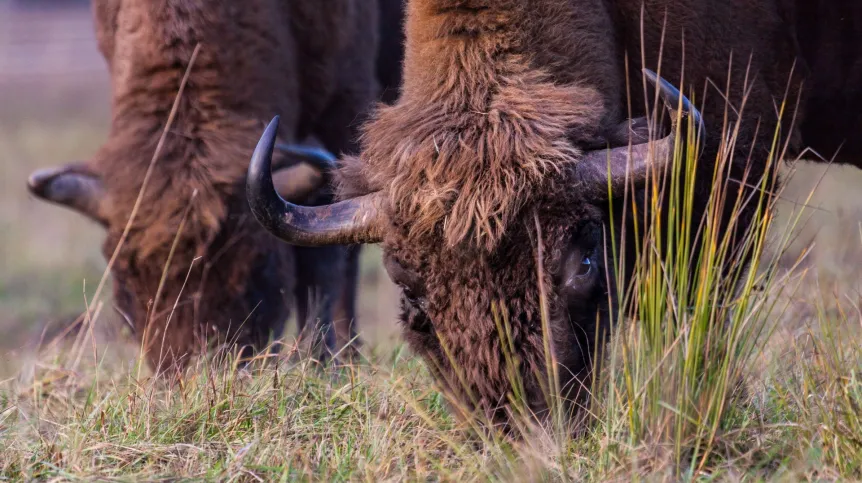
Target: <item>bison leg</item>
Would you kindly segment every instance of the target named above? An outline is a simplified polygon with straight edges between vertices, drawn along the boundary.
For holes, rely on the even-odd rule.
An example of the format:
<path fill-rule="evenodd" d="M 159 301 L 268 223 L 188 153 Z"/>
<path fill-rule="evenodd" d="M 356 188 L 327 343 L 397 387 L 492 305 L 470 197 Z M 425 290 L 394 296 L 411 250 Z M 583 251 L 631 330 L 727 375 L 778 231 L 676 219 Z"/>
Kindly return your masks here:
<path fill-rule="evenodd" d="M 355 356 L 360 343 L 356 326 L 356 302 L 358 287 L 359 271 L 359 262 L 361 250 L 361 245 L 347 247 L 346 263 L 341 293 L 334 308 L 333 330 L 334 334 L 334 349 L 337 354 L 341 354 L 344 359 L 350 360 Z"/>
<path fill-rule="evenodd" d="M 333 246 L 329 247 L 312 248 L 296 247 L 297 268 L 296 308 L 301 351 L 320 361 L 328 360 L 335 348 L 335 336 L 332 329 L 333 307 L 343 291 L 346 251 L 344 247 Z"/>

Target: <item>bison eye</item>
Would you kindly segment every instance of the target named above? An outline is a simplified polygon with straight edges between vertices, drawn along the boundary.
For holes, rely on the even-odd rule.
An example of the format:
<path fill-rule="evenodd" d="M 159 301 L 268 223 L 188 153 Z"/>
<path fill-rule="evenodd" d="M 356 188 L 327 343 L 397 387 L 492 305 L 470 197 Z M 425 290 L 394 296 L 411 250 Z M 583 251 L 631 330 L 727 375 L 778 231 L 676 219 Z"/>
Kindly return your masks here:
<path fill-rule="evenodd" d="M 584 256 L 581 261 L 580 265 L 577 267 L 577 271 L 576 275 L 581 277 L 589 274 L 592 270 L 593 264 L 591 258 L 588 256 Z"/>
<path fill-rule="evenodd" d="M 591 253 L 584 254 L 581 250 L 573 250 L 566 258 L 565 264 L 563 265 L 562 282 L 568 286 L 581 286 L 589 282 L 594 272 L 595 264 Z"/>
<path fill-rule="evenodd" d="M 589 303 L 600 284 L 600 265 L 596 246 L 588 249 L 587 246 L 570 246 L 564 256 L 557 277 L 557 282 L 562 295 L 570 307 L 579 306 Z"/>

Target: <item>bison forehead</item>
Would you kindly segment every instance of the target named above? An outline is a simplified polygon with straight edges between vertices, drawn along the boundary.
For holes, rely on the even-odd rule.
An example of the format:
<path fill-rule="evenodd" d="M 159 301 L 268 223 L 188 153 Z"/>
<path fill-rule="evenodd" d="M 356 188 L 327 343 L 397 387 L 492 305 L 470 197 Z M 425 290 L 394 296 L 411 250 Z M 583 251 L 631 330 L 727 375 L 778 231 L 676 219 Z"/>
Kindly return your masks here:
<path fill-rule="evenodd" d="M 397 106 L 382 109 L 374 120 L 366 126 L 364 158 L 366 164 L 355 180 L 345 179 L 343 190 L 350 191 L 351 185 L 376 185 L 387 191 L 395 209 L 393 215 L 411 229 L 408 236 L 419 239 L 441 229 L 444 236 L 442 242 L 451 248 L 461 244 L 492 251 L 518 219 L 521 209 L 555 189 L 553 180 L 577 163 L 582 153 L 567 137 L 576 126 L 596 126 L 603 112 L 602 101 L 594 90 L 553 84 L 539 71 L 514 73 L 505 83 L 493 86 L 481 95 L 471 92 L 452 91 L 445 102 L 432 99 L 405 99 Z M 485 105 L 473 106 L 477 99 L 485 99 Z"/>

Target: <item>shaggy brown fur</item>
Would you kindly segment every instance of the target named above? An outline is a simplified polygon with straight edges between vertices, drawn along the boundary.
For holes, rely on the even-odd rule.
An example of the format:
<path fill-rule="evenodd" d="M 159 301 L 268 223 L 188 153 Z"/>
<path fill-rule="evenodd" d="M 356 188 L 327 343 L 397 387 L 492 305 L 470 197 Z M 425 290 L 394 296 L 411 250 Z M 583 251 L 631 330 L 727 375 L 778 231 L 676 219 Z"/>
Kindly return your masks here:
<path fill-rule="evenodd" d="M 275 114 L 281 115 L 283 140 L 290 142 L 314 135 L 332 152 L 354 151 L 357 122 L 378 93 L 375 71 L 377 42 L 377 2 L 368 0 L 301 1 L 279 0 L 232 2 L 217 0 L 99 0 L 94 5 L 99 46 L 109 66 L 112 82 L 112 120 L 109 138 L 88 164 L 90 172 L 104 182 L 108 209 L 103 220 L 108 232 L 104 247 L 105 257 L 111 257 L 129 218 L 158 139 L 195 46 L 201 43 L 201 52 L 193 68 L 177 116 L 143 198 L 137 218 L 113 268 L 116 302 L 146 345 L 147 355 L 153 367 L 181 366 L 204 338 L 260 349 L 270 337 L 279 338 L 295 292 L 300 317 L 331 319 L 331 303 L 341 292 L 347 261 L 343 246 L 299 250 L 281 245 L 250 218 L 244 195 L 245 172 L 261 125 Z M 344 316 L 353 319 L 353 291 L 346 291 Z M 313 312 L 308 300 L 311 295 L 324 298 L 320 312 Z M 326 202 L 329 196 L 324 193 L 316 201 Z"/>
<path fill-rule="evenodd" d="M 630 96 L 632 118 L 647 113 L 640 67 L 651 67 L 673 82 L 708 94 L 700 100 L 708 130 L 698 193 L 708 193 L 724 116 L 739 124 L 738 150 L 728 176 L 751 182 L 766 174 L 763 160 L 777 124 L 776 106 L 787 94 L 792 105 L 800 94 L 800 81 L 808 77 L 810 61 L 799 49 L 797 6 L 790 0 L 653 0 L 409 0 L 403 96 L 394 107 L 382 107 L 365 129 L 362 156 L 348 160 L 340 175 L 340 195 L 343 199 L 379 190 L 387 194 L 390 226 L 383 245 L 389 275 L 404 288 L 402 321 L 409 344 L 428 361 L 445 386 L 457 393 L 468 408 L 483 410 L 494 421 L 504 423 L 508 417 L 507 399 L 512 390 L 494 305 L 506 312 L 513 334 L 511 349 L 520 362 L 530 408 L 540 413 L 545 409 L 541 386 L 544 370 L 538 280 L 547 288 L 553 347 L 568 396 L 588 382 L 594 336 L 607 328 L 609 300 L 603 261 L 606 241 L 602 235 L 607 216 L 600 201 L 585 198 L 587 191 L 569 181 L 583 150 L 600 148 L 613 141 L 610 128 L 626 118 Z M 824 108 L 842 99 L 809 85 L 802 102 L 815 91 Z M 816 145 L 820 140 L 788 125 L 783 132 L 797 141 Z M 859 44 L 841 43 L 847 57 L 862 60 Z M 536 264 L 538 237 L 543 238 L 543 270 Z M 862 99 L 859 87 L 842 91 L 856 102 Z M 562 280 L 572 272 L 583 278 L 567 285 Z M 741 213 L 743 227 L 752 217 L 751 207 Z M 735 117 L 746 95 L 744 116 Z M 859 11 L 847 4 L 838 9 Z"/>

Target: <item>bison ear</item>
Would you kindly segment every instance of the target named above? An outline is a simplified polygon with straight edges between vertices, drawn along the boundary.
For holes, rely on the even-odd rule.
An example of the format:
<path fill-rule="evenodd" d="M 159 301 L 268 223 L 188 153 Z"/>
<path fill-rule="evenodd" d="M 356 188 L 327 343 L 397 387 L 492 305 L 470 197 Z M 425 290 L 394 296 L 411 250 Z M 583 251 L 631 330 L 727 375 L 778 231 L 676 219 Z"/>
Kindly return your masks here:
<path fill-rule="evenodd" d="M 273 183 L 280 196 L 287 201 L 301 204 L 308 201 L 309 197 L 326 183 L 328 177 L 316 169 L 306 164 L 301 163 L 296 165 L 280 169 L 273 172 Z"/>
<path fill-rule="evenodd" d="M 332 154 L 323 148 L 321 143 L 312 137 L 299 145 L 277 144 L 276 148 L 280 156 L 274 164 L 272 172 L 274 186 L 281 197 L 287 201 L 294 203 L 300 203 L 307 202 L 312 195 L 330 181 L 332 172 L 337 168 L 337 158 Z"/>
<path fill-rule="evenodd" d="M 38 170 L 31 174 L 28 180 L 29 191 L 38 198 L 75 210 L 97 222 L 103 226 L 107 226 L 106 205 L 106 197 L 104 185 L 101 177 L 94 173 L 84 164 L 77 163 L 55 168 Z"/>

